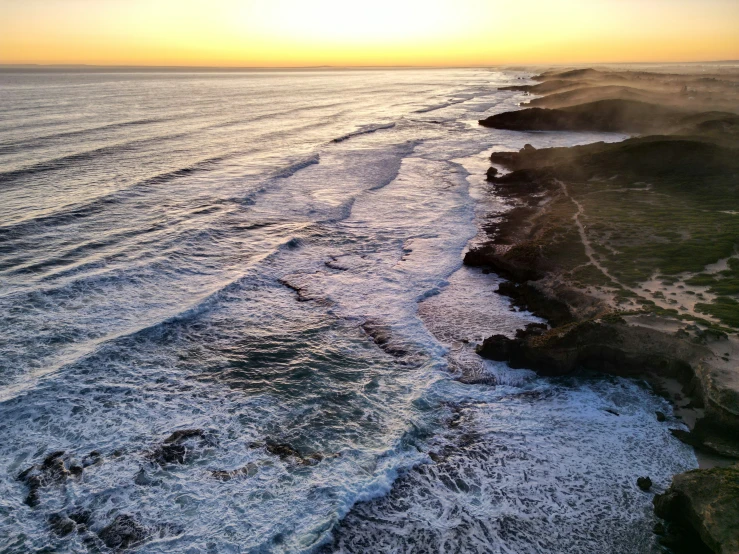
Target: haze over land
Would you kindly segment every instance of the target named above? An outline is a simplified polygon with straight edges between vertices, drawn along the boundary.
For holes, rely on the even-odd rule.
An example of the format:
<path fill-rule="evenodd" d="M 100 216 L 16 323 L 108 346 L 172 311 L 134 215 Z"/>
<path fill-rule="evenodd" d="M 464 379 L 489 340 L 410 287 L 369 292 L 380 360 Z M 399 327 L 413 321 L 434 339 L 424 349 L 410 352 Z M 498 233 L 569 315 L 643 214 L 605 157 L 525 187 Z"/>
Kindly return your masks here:
<path fill-rule="evenodd" d="M 596 2 L 583 0 L 514 2 L 475 0 L 410 0 L 361 3 L 326 0 L 300 2 L 293 0 L 134 1 L 108 0 L 10 0 L 0 4 L 0 64 L 194 65 L 280 67 L 329 65 L 356 66 L 430 65 L 435 66 L 485 65 L 505 63 L 569 63 L 724 60 L 739 58 L 739 3 L 731 0 L 608 0 Z"/>

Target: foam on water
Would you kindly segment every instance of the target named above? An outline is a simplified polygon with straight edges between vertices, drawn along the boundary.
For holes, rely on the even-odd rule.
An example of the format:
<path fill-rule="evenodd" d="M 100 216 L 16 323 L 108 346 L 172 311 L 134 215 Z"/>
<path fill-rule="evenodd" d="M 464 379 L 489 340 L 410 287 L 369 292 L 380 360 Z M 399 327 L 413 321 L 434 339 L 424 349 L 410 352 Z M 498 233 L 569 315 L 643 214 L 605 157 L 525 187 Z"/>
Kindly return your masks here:
<path fill-rule="evenodd" d="M 631 512 L 608 515 L 614 533 L 631 526 L 640 541 L 651 522 L 644 498 L 633 496 L 616 461 L 649 472 L 661 487 L 671 471 L 695 463 L 688 451 L 672 442 L 647 412 L 659 403 L 634 383 L 623 381 L 550 382 L 479 359 L 473 347 L 491 333 L 509 333 L 535 319 L 493 292 L 500 279 L 461 266 L 462 254 L 484 210 L 506 208 L 489 194 L 483 178 L 488 150 L 617 139 L 616 135 L 496 132 L 476 126 L 477 118 L 514 107 L 521 95 L 494 91 L 519 74 L 469 70 L 270 73 L 210 76 L 105 75 L 3 76 L 0 83 L 7 101 L 0 111 L 0 159 L 8 160 L 9 184 L 0 189 L 7 211 L 0 219 L 0 348 L 0 550 L 80 552 L 102 548 L 96 534 L 119 514 L 131 515 L 151 533 L 139 552 L 308 552 L 323 548 L 351 551 L 440 551 L 457 540 L 461 551 L 543 551 L 569 542 L 535 543 L 534 533 L 565 531 L 577 515 L 579 545 L 598 545 L 583 535 L 591 504 L 617 483 Z M 15 476 L 58 449 L 72 465 L 98 450 L 101 460 L 76 477 L 42 486 L 36 508 L 23 504 L 29 488 Z M 172 431 L 197 428 L 203 435 L 189 440 L 184 464 L 157 462 L 157 454 Z M 59 537 L 50 529 L 49 515 L 89 511 L 88 531 Z M 530 522 L 514 534 L 500 532 L 501 505 L 507 520 Z M 463 470 L 470 490 L 449 488 L 445 477 Z M 673 461 L 638 444 L 654 435 Z M 626 414 L 612 421 L 598 411 L 610 401 Z M 543 520 L 537 515 L 557 505 L 562 517 Z M 401 511 L 397 503 L 407 495 L 418 510 Z M 588 475 L 586 488 L 576 489 L 575 472 Z M 620 454 L 605 460 L 604 448 L 620 448 Z M 432 463 L 432 453 L 448 451 L 443 462 Z M 577 449 L 585 453 L 564 471 Z M 505 480 L 506 494 L 491 494 Z"/>

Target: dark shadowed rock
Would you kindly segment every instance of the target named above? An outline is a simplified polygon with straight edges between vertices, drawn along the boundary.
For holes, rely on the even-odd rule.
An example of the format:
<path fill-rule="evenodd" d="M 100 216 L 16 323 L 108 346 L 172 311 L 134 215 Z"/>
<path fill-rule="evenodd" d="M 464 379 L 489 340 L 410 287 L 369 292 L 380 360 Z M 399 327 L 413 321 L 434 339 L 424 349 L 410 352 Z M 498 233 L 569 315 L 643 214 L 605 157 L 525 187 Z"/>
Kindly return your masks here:
<path fill-rule="evenodd" d="M 183 464 L 195 455 L 196 448 L 208 442 L 208 437 L 204 430 L 198 429 L 187 429 L 176 431 L 166 438 L 160 446 L 150 453 L 151 459 L 160 465 L 179 464 Z"/>
<path fill-rule="evenodd" d="M 200 429 L 186 429 L 184 430 L 179 430 L 172 433 L 164 442 L 165 444 L 178 443 L 191 438 L 205 438 L 206 435 L 204 431 Z"/>
<path fill-rule="evenodd" d="M 637 478 L 637 486 L 643 491 L 649 491 L 651 488 L 653 483 L 649 477 L 641 477 Z"/>
<path fill-rule="evenodd" d="M 76 527 L 76 523 L 71 519 L 65 515 L 60 513 L 50 514 L 48 518 L 48 522 L 53 532 L 57 535 L 62 537 L 67 535 L 74 531 Z"/>
<path fill-rule="evenodd" d="M 666 421 L 666 416 L 663 412 L 659 411 L 656 411 L 655 413 L 658 422 L 662 422 Z"/>
<path fill-rule="evenodd" d="M 125 514 L 119 514 L 110 524 L 102 529 L 98 534 L 107 547 L 117 549 L 125 549 L 142 543 L 148 538 L 149 534 L 148 529 L 135 520 L 132 516 Z"/>
<path fill-rule="evenodd" d="M 487 171 L 486 174 L 486 178 L 488 181 L 492 181 L 497 175 L 498 174 L 498 170 L 494 167 L 491 166 Z"/>
<path fill-rule="evenodd" d="M 42 488 L 51 485 L 64 483 L 69 477 L 73 476 L 78 477 L 82 472 L 82 468 L 76 465 L 66 466 L 69 463 L 64 451 L 55 451 L 45 457 L 40 464 L 31 466 L 22 472 L 17 476 L 17 480 L 27 485 L 29 489 L 28 495 L 24 501 L 28 506 L 33 507 L 37 506 L 41 502 L 40 493 Z"/>
<path fill-rule="evenodd" d="M 360 326 L 375 344 L 388 354 L 395 357 L 402 357 L 408 355 L 408 350 L 402 345 L 397 342 L 393 337 L 390 326 L 369 318 Z"/>

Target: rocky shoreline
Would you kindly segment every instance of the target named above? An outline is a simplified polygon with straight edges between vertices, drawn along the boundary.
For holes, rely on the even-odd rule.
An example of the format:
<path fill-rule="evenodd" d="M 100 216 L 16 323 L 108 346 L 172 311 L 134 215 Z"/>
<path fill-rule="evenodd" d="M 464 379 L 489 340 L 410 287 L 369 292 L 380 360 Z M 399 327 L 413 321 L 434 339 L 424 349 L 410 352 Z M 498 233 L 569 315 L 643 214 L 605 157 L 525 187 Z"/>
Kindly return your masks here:
<path fill-rule="evenodd" d="M 563 91 L 578 99 L 597 97 L 597 101 L 556 109 L 531 108 L 499 114 L 479 122 L 484 126 L 520 131 L 581 130 L 656 133 L 616 143 L 538 150 L 528 145 L 519 152 L 493 152 L 488 177 L 493 192 L 508 201 L 511 209 L 486 225 L 487 240 L 471 248 L 464 260 L 467 265 L 487 268 L 510 280 L 497 291 L 548 321 L 550 325 L 530 325 L 511 338 L 499 334 L 488 338 L 477 349 L 481 356 L 548 375 L 565 375 L 582 369 L 647 380 L 656 392 L 669 398 L 692 430 L 672 429 L 676 438 L 716 458 L 722 467 L 701 469 L 676 476 L 670 489 L 655 498 L 655 514 L 668 521 L 655 530 L 664 545 L 676 551 L 698 552 L 696 544 L 713 552 L 739 552 L 739 340 L 739 306 L 732 279 L 739 233 L 706 203 L 701 219 L 680 216 L 699 202 L 736 203 L 739 186 L 739 115 L 714 109 L 728 105 L 738 106 L 735 89 L 739 76 L 732 75 L 733 90 L 725 78 L 705 81 L 695 76 L 580 70 L 545 74 L 535 77 L 540 83 L 515 89 L 562 97 Z M 648 104 L 670 89 L 692 93 L 701 103 Z M 726 231 L 726 243 L 709 252 L 701 225 Z M 642 92 L 639 101 L 622 98 L 614 82 Z M 702 268 L 725 257 L 727 268 L 713 274 Z M 659 206 L 673 206 L 674 221 L 660 221 Z M 698 276 L 715 284 L 691 290 Z M 682 242 L 675 249 L 669 238 L 680 233 Z M 701 198 L 696 200 L 695 189 L 701 189 Z"/>

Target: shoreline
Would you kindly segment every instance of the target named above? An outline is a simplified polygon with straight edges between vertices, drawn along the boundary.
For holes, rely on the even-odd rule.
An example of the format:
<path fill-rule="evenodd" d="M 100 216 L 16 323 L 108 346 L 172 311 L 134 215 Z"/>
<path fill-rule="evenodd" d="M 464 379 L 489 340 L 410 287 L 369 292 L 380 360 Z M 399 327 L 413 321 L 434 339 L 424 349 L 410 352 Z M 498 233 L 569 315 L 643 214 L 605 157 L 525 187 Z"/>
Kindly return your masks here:
<path fill-rule="evenodd" d="M 509 201 L 513 207 L 485 228 L 489 239 L 466 252 L 464 264 L 490 270 L 509 280 L 496 291 L 548 322 L 550 326 L 530 325 L 511 339 L 501 335 L 489 336 L 477 350 L 481 356 L 548 375 L 564 375 L 583 369 L 646 380 L 656 393 L 670 399 L 676 413 L 691 431 L 671 430 L 676 438 L 694 447 L 700 469 L 675 476 L 671 489 L 655 498 L 655 513 L 669 522 L 661 532 L 663 544 L 673 547 L 698 541 L 715 552 L 736 552 L 739 547 L 739 531 L 725 523 L 738 513 L 739 485 L 717 498 L 702 499 L 700 491 L 723 479 L 732 480 L 739 454 L 739 341 L 732 298 L 737 291 L 725 288 L 735 251 L 728 250 L 721 274 L 699 270 L 708 263 L 678 265 L 665 273 L 655 261 L 666 264 L 679 257 L 673 251 L 660 252 L 648 239 L 664 230 L 628 211 L 630 203 L 612 199 L 616 190 L 634 205 L 656 189 L 677 203 L 690 198 L 684 189 L 713 180 L 718 201 L 735 192 L 739 115 L 716 110 L 737 103 L 727 84 L 710 82 L 705 89 L 695 76 L 659 76 L 642 72 L 609 72 L 587 69 L 538 75 L 537 84 L 511 87 L 516 90 L 543 94 L 529 104 L 546 106 L 549 98 L 554 98 L 554 109 L 534 107 L 495 115 L 479 122 L 482 126 L 519 131 L 607 131 L 648 133 L 617 143 L 537 150 L 528 144 L 519 152 L 493 152 L 487 178 L 495 194 Z M 639 252 L 639 247 L 655 251 L 650 260 L 623 263 L 620 250 Z M 656 103 L 682 82 L 691 100 L 679 97 L 669 105 Z M 712 287 L 690 290 L 700 272 L 705 282 L 723 285 L 722 293 L 711 296 Z M 598 216 L 615 205 L 622 209 L 611 220 Z M 649 290 L 639 281 L 650 270 Z M 631 233 L 631 238 L 619 242 L 607 239 Z M 626 94 L 612 83 L 629 84 Z M 681 230 L 678 217 L 669 231 Z M 701 101 L 699 111 L 690 102 L 696 97 Z M 700 220 L 686 232 L 696 234 Z M 665 288 L 652 291 L 661 278 Z M 574 103 L 562 109 L 568 95 Z M 597 193 L 609 201 L 594 200 Z M 712 512 L 725 516 L 712 519 Z"/>

